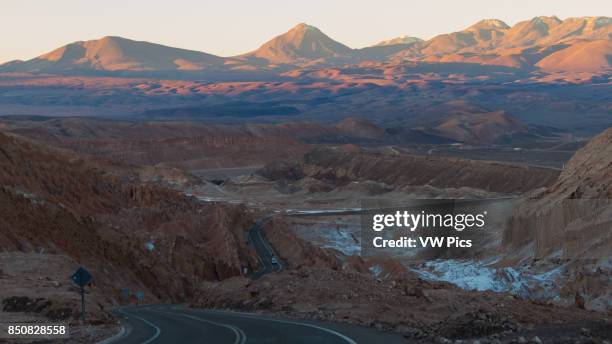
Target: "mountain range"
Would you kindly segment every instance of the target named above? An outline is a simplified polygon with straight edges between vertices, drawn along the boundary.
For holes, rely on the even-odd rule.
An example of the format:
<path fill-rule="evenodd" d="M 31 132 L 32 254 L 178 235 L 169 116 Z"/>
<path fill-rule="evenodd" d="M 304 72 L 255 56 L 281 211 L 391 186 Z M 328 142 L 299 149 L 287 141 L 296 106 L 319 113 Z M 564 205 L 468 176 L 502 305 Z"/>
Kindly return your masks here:
<path fill-rule="evenodd" d="M 14 61 L 0 65 L 0 72 L 46 72 L 50 73 L 73 72 L 159 71 L 254 70 L 288 70 L 296 67 L 321 66 L 362 63 L 368 61 L 380 63 L 401 63 L 406 61 L 470 63 L 549 71 L 586 72 L 609 71 L 612 63 L 612 17 L 586 17 L 562 19 L 551 17 L 537 17 L 510 26 L 500 20 L 488 19 L 480 21 L 461 31 L 436 36 L 428 40 L 405 36 L 383 41 L 373 46 L 359 49 L 353 49 L 331 38 L 316 27 L 302 23 L 263 44 L 260 48 L 248 53 L 231 57 L 222 57 L 202 52 L 182 49 L 146 42 L 108 36 L 95 40 L 74 42 L 28 61 Z"/>

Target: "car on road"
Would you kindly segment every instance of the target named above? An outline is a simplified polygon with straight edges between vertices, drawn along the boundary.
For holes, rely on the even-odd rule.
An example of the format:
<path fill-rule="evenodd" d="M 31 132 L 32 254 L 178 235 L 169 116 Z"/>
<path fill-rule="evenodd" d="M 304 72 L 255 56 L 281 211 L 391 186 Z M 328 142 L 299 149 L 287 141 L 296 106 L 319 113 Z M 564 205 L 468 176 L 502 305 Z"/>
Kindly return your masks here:
<path fill-rule="evenodd" d="M 278 260 L 274 255 L 271 259 L 271 263 L 275 265 L 278 265 Z"/>

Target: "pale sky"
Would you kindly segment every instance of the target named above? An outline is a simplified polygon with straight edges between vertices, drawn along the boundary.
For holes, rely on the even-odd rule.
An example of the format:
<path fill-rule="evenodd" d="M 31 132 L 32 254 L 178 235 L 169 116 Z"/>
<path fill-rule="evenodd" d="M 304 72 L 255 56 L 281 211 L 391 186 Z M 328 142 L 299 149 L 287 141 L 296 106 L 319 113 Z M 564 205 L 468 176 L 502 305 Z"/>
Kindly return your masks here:
<path fill-rule="evenodd" d="M 379 41 L 403 35 L 415 36 L 427 39 L 439 34 L 460 30 L 482 19 L 489 18 L 501 19 L 510 25 L 540 15 L 556 15 L 561 19 L 578 16 L 612 16 L 612 0 L 423 0 L 419 1 L 399 0 L 221 0 L 210 1 L 206 0 L 119 0 L 92 1 L 86 0 L 1 0 L 0 5 L 0 63 L 16 59 L 29 59 L 74 41 L 94 39 L 109 35 L 153 42 L 183 48 L 202 51 L 222 56 L 230 56 L 254 50 L 267 40 L 286 31 L 301 21 L 316 26 L 331 37 L 353 48 L 369 46 Z"/>

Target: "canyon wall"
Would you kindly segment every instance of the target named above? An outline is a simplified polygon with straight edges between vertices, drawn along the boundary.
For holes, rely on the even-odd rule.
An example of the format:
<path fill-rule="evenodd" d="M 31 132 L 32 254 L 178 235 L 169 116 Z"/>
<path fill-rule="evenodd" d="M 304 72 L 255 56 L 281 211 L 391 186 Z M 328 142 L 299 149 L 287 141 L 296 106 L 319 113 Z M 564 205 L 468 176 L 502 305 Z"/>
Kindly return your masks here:
<path fill-rule="evenodd" d="M 365 151 L 354 146 L 345 146 L 336 148 L 315 148 L 296 161 L 275 162 L 263 168 L 260 173 L 271 180 L 294 180 L 309 177 L 330 182 L 337 185 L 342 185 L 352 181 L 360 181 L 369 180 L 382 182 L 399 187 L 404 186 L 429 185 L 434 187 L 449 188 L 466 187 L 501 193 L 522 193 L 543 186 L 551 185 L 558 176 L 558 170 L 522 165 L 513 165 L 496 162 L 468 160 L 453 158 L 399 154 L 392 155 Z"/>
<path fill-rule="evenodd" d="M 94 276 L 93 292 L 102 294 L 106 303 L 116 302 L 121 288 L 145 290 L 151 299 L 177 302 L 188 298 L 201 280 L 220 280 L 240 274 L 242 266 L 257 266 L 255 253 L 247 247 L 243 231 L 252 223 L 251 215 L 244 206 L 205 205 L 176 191 L 150 184 L 142 184 L 108 166 L 103 170 L 100 166 L 71 153 L 39 146 L 23 139 L 0 133 L 0 202 L 3 212 L 0 222 L 0 251 L 11 252 L 56 254 L 70 257 L 75 263 L 91 270 Z"/>

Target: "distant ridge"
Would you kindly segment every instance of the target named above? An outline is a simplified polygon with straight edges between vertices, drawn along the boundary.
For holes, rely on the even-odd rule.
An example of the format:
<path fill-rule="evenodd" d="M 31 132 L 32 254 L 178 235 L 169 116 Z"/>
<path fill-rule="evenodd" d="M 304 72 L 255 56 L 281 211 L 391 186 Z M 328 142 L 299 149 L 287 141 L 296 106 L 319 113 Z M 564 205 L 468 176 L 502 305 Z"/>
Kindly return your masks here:
<path fill-rule="evenodd" d="M 499 20 L 489 19 L 480 21 L 462 31 L 439 35 L 421 44 L 416 48 L 410 48 L 396 53 L 388 58 L 395 61 L 408 60 L 421 60 L 433 62 L 462 62 L 533 69 L 541 68 L 547 71 L 560 71 L 571 72 L 607 70 L 611 68 L 612 52 L 608 43 L 612 38 L 612 17 L 592 17 L 570 18 L 562 20 L 554 16 L 547 17 L 543 16 L 520 22 L 511 27 Z M 560 50 L 564 50 L 565 55 L 562 59 Z M 601 41 L 600 43 L 587 44 L 587 43 Z"/>
<path fill-rule="evenodd" d="M 405 35 L 404 36 L 400 36 L 392 39 L 382 41 L 373 46 L 376 47 L 385 46 L 400 45 L 406 45 L 414 43 L 423 41 L 422 39 Z"/>
<path fill-rule="evenodd" d="M 52 72 L 66 70 L 131 71 L 189 71 L 202 70 L 210 67 L 223 65 L 224 58 L 201 52 L 170 47 L 158 44 L 140 41 L 136 41 L 120 37 L 108 36 L 95 40 L 74 42 L 33 59 L 23 62 L 14 62 L 10 65 L 18 71 L 31 71 Z"/>
<path fill-rule="evenodd" d="M 484 19 L 460 31 L 439 35 L 426 41 L 413 37 L 403 36 L 383 41 L 373 46 L 360 49 L 353 49 L 331 38 L 314 26 L 302 23 L 268 41 L 254 51 L 234 57 L 221 57 L 201 52 L 170 47 L 158 44 L 110 36 L 95 40 L 74 42 L 28 61 L 12 61 L 0 66 L 0 72 L 22 72 L 75 73 L 125 71 L 152 72 L 188 72 L 212 70 L 223 71 L 236 70 L 253 72 L 268 71 L 280 68 L 308 67 L 317 65 L 330 66 L 349 63 L 355 64 L 368 61 L 400 63 L 404 61 L 448 62 L 503 66 L 530 70 L 541 69 L 545 71 L 593 72 L 611 69 L 612 53 L 609 43 L 612 39 L 612 17 L 587 17 L 560 19 L 554 16 L 542 16 L 520 22 L 511 27 L 502 21 L 495 19 Z"/>

